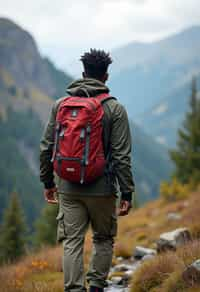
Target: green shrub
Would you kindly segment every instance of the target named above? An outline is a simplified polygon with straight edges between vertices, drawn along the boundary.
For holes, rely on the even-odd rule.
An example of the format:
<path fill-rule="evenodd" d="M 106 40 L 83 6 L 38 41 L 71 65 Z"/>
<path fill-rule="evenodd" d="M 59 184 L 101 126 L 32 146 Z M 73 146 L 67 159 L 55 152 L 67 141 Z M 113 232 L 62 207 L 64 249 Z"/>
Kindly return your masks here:
<path fill-rule="evenodd" d="M 173 202 L 174 201 L 183 199 L 187 198 L 191 190 L 191 185 L 189 184 L 181 184 L 176 178 L 172 178 L 174 179 L 170 182 L 162 182 L 160 188 L 160 194 L 161 196 L 164 200 L 169 202 L 169 201 Z"/>

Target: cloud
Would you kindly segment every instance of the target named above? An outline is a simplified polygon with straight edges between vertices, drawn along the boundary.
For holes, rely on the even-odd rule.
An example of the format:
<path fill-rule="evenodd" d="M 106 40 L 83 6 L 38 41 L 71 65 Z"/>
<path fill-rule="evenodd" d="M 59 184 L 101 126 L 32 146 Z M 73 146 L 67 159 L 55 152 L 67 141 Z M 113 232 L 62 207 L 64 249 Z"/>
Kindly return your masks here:
<path fill-rule="evenodd" d="M 160 38 L 185 27 L 196 24 L 200 24 L 200 4 L 199 0 L 118 0 L 75 0 L 71 1 L 61 0 L 54 1 L 42 0 L 29 1 L 25 0 L 18 0 L 14 1 L 10 0 L 0 0 L 1 11 L 1 15 L 9 17 L 13 19 L 32 33 L 36 39 L 42 52 L 51 56 L 59 65 L 63 66 L 78 56 L 84 50 L 91 47 L 99 47 L 109 49 L 122 45 L 134 40 L 141 41 L 150 41 Z"/>

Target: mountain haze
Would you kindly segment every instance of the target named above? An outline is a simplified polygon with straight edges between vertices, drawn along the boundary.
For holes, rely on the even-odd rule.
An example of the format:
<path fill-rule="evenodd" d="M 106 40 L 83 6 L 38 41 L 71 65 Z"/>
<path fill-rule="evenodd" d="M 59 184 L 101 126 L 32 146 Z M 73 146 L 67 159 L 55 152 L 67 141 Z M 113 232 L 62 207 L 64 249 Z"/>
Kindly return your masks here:
<path fill-rule="evenodd" d="M 183 86 L 175 90 L 168 96 L 163 99 L 156 104 L 149 110 L 140 116 L 137 120 L 140 125 L 145 129 L 145 131 L 155 138 L 158 142 L 170 148 L 175 147 L 177 139 L 177 129 L 181 127 L 182 125 L 185 114 L 189 109 L 189 105 L 191 93 L 192 82 L 190 81 Z M 199 91 L 198 96 L 200 99 L 200 74 L 195 75 L 196 79 L 197 89 Z"/>
<path fill-rule="evenodd" d="M 134 42 L 113 51 L 112 55 L 114 62 L 111 71 L 111 78 L 110 85 L 114 95 L 118 96 L 122 102 L 127 106 L 131 118 L 135 119 L 141 114 L 147 111 L 160 100 L 168 96 L 191 81 L 193 75 L 200 73 L 200 57 L 199 53 L 200 49 L 200 26 L 189 28 L 181 32 L 162 40 L 151 43 L 136 43 Z"/>

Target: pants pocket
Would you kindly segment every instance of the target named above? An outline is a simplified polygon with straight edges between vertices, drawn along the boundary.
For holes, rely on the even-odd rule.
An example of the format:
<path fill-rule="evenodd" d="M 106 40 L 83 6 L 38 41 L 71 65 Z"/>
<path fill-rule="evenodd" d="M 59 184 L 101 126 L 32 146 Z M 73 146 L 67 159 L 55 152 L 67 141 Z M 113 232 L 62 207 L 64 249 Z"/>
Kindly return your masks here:
<path fill-rule="evenodd" d="M 66 238 L 65 226 L 64 221 L 64 213 L 61 211 L 60 210 L 56 218 L 56 219 L 58 223 L 57 228 L 57 241 L 60 242 Z"/>

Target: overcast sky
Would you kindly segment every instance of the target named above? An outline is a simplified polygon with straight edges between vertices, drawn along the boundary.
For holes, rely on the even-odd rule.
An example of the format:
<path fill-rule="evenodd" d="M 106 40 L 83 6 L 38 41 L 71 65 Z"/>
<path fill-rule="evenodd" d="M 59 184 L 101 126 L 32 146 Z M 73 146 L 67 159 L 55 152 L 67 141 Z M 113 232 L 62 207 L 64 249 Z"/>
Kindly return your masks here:
<path fill-rule="evenodd" d="M 29 31 L 35 38 L 42 54 L 50 56 L 60 67 L 65 68 L 70 66 L 79 56 L 86 49 L 92 47 L 104 48 L 110 50 L 116 47 L 121 46 L 135 40 L 140 41 L 152 41 L 158 39 L 189 26 L 196 25 L 200 25 L 200 0 L 70 0 L 58 0 L 54 1 L 44 0 L 35 0 L 31 1 L 25 0 L 0 0 L 0 16 L 8 17 L 12 19 Z"/>

